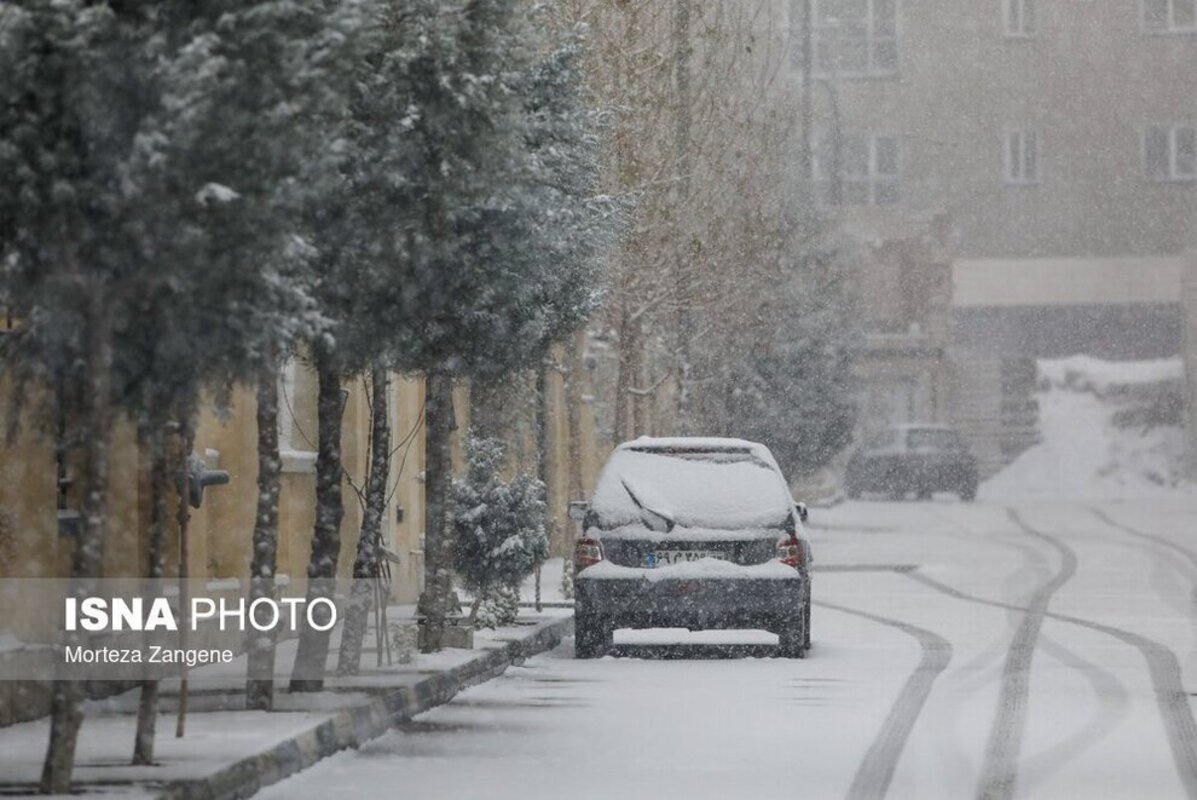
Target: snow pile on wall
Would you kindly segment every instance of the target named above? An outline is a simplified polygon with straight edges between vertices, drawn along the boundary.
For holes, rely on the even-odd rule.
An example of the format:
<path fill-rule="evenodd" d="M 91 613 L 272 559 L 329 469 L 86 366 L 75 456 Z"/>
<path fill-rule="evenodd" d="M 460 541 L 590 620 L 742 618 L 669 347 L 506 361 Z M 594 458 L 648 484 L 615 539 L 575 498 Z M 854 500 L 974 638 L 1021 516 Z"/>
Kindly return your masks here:
<path fill-rule="evenodd" d="M 1183 365 L 1179 358 L 1130 362 L 1108 362 L 1085 356 L 1039 362 L 1039 442 L 981 487 L 981 497 L 995 498 L 1034 495 L 1096 497 L 1129 496 L 1157 493 L 1174 489 L 1181 483 L 1184 454 L 1183 409 Z"/>

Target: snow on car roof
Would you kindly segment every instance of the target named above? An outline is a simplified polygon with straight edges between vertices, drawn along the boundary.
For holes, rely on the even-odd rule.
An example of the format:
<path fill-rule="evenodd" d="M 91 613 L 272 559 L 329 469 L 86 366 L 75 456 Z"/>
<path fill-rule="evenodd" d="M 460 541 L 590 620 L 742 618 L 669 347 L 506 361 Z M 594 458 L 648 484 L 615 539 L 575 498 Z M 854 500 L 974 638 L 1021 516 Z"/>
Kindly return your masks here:
<path fill-rule="evenodd" d="M 641 523 L 650 527 L 679 525 L 686 527 L 734 529 L 745 527 L 765 527 L 781 525 L 791 515 L 793 502 L 772 454 L 762 444 L 738 439 L 686 437 L 670 438 L 641 438 L 618 446 L 600 475 L 592 506 L 602 519 L 604 527 Z"/>

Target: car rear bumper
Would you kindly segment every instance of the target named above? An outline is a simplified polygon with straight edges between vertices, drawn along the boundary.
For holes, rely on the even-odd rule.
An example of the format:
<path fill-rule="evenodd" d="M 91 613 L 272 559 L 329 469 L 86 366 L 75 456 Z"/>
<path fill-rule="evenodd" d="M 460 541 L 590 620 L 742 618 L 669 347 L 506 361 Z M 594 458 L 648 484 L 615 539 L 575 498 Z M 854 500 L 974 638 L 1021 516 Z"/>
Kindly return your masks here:
<path fill-rule="evenodd" d="M 575 580 L 575 610 L 578 615 L 591 615 L 609 622 L 615 628 L 680 627 L 696 629 L 747 628 L 775 629 L 779 621 L 791 619 L 800 612 L 809 598 L 810 586 L 808 577 L 796 571 L 791 579 L 672 579 L 658 580 L 618 578 L 588 578 L 584 571 Z"/>

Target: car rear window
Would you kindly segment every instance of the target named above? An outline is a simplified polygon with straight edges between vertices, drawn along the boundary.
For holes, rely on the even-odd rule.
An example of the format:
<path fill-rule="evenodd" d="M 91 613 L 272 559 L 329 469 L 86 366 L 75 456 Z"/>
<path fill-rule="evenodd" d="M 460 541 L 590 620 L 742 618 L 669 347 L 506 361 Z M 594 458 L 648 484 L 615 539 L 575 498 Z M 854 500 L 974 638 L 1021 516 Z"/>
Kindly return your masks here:
<path fill-rule="evenodd" d="M 611 525 L 629 524 L 640 518 L 641 506 L 663 514 L 687 527 L 732 528 L 782 525 L 791 512 L 793 502 L 783 478 L 773 465 L 748 449 L 644 448 L 632 447 L 615 451 L 601 474 L 594 496 L 594 509 Z"/>

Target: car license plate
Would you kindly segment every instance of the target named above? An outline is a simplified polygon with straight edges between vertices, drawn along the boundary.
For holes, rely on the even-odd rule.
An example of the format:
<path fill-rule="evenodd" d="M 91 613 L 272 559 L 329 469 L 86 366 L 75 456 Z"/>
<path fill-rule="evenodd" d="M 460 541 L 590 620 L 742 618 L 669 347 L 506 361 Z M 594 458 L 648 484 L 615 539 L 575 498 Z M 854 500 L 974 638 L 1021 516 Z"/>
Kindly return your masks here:
<path fill-rule="evenodd" d="M 726 554 L 721 551 L 675 550 L 657 550 L 646 555 L 644 561 L 645 566 L 649 568 L 697 561 L 704 558 L 710 558 L 722 560 L 727 560 Z"/>

